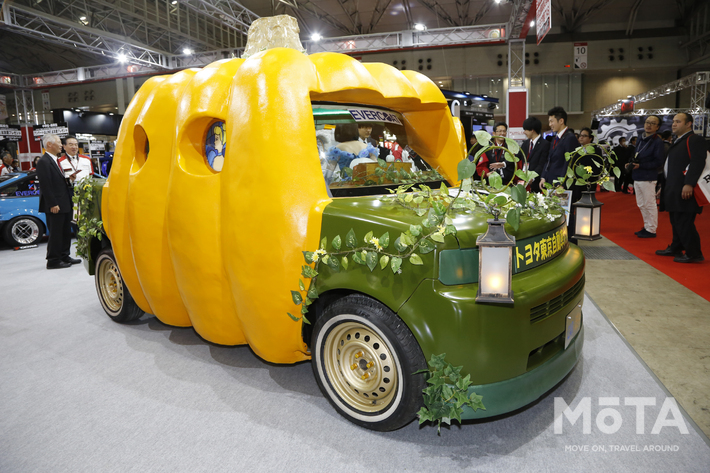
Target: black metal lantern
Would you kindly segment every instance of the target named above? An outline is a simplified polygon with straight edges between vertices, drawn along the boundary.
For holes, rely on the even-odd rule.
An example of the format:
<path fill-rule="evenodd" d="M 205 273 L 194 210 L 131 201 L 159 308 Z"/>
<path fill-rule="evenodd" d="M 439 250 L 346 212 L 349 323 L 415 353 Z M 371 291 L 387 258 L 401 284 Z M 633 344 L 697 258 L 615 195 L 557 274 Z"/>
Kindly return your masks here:
<path fill-rule="evenodd" d="M 595 198 L 595 191 L 584 191 L 579 201 L 574 203 L 575 211 L 575 233 L 574 238 L 584 240 L 596 240 L 601 238 L 600 231 L 601 207 L 604 204 L 600 202 Z"/>
<path fill-rule="evenodd" d="M 507 234 L 504 227 L 505 219 L 488 219 L 488 229 L 486 233 L 478 237 L 477 242 L 479 250 L 479 275 L 476 302 L 503 303 L 513 303 L 512 278 L 513 269 L 512 264 L 515 245 L 515 237 Z"/>

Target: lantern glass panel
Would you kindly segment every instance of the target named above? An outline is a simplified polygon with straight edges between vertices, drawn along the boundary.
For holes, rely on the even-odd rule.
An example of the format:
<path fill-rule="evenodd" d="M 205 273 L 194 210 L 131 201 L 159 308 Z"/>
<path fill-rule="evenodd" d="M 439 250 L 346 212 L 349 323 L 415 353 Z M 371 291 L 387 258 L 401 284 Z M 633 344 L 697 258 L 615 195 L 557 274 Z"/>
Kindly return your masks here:
<path fill-rule="evenodd" d="M 592 236 L 601 234 L 600 233 L 600 222 L 601 208 L 597 207 L 593 209 L 592 216 Z"/>
<path fill-rule="evenodd" d="M 509 290 L 511 248 L 507 247 L 488 247 L 484 246 L 480 248 L 481 254 L 481 278 L 479 282 L 481 286 L 481 294 L 491 294 L 508 296 Z"/>
<path fill-rule="evenodd" d="M 592 212 L 592 208 L 584 207 L 576 207 L 576 211 L 575 234 L 580 235 L 591 236 L 592 224 L 592 220 L 591 216 Z M 599 221 L 597 216 L 597 230 Z"/>

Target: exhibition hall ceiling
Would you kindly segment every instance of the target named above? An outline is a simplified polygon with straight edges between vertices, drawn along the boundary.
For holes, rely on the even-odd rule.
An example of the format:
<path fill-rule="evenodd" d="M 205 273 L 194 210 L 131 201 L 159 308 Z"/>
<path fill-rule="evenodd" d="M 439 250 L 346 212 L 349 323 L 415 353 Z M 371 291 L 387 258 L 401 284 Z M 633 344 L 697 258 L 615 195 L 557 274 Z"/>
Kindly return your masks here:
<path fill-rule="evenodd" d="M 429 29 L 502 23 L 508 22 L 515 5 L 530 5 L 531 0 L 183 0 L 5 0 L 0 28 L 0 72 L 24 74 L 109 64 L 116 61 L 117 52 L 125 45 L 130 57 L 150 59 L 151 55 L 182 55 L 187 51 L 208 51 L 240 48 L 244 43 L 244 34 L 254 18 L 287 13 L 298 18 L 302 40 L 309 40 L 315 33 L 326 38 L 408 30 L 420 25 Z M 550 38 L 555 34 L 617 31 L 631 37 L 638 30 L 666 30 L 684 26 L 684 20 L 705 0 L 552 0 L 553 17 Z"/>

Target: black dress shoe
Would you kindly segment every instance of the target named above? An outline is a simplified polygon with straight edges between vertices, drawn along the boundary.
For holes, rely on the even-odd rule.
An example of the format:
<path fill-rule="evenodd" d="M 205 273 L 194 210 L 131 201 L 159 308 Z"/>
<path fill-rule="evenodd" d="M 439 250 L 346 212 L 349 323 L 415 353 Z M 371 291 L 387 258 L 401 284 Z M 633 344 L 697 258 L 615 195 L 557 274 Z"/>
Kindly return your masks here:
<path fill-rule="evenodd" d="M 46 269 L 60 269 L 67 268 L 71 267 L 71 263 L 63 262 L 65 261 L 61 261 L 57 263 L 47 263 Z"/>
<path fill-rule="evenodd" d="M 648 232 L 648 231 L 644 229 L 636 234 L 639 238 L 656 238 L 656 234 L 654 233 Z"/>
<path fill-rule="evenodd" d="M 703 256 L 695 257 L 688 257 L 686 253 L 685 255 L 675 257 L 673 261 L 675 262 L 682 263 L 699 263 L 705 260 Z"/>
<path fill-rule="evenodd" d="M 77 258 L 74 258 L 68 257 L 62 260 L 62 261 L 71 265 L 76 264 L 80 264 L 82 260 Z"/>
<path fill-rule="evenodd" d="M 654 253 L 657 255 L 664 256 L 669 256 L 678 257 L 683 256 L 683 255 L 682 251 L 673 251 L 669 245 L 666 249 L 662 250 L 658 250 Z"/>

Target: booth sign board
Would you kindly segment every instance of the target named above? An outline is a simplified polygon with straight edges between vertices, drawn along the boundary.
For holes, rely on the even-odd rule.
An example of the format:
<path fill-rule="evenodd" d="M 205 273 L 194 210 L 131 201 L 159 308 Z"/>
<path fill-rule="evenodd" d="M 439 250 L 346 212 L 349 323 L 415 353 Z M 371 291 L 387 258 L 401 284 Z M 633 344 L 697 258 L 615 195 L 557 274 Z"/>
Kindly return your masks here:
<path fill-rule="evenodd" d="M 537 0 L 536 5 L 536 22 L 537 44 L 539 45 L 551 28 L 551 0 Z"/>
<path fill-rule="evenodd" d="M 61 122 L 57 123 L 54 123 L 38 125 L 33 125 L 33 132 L 35 141 L 39 141 L 46 134 L 56 134 L 61 138 L 65 138 L 69 133 L 68 127 L 66 122 Z"/>
<path fill-rule="evenodd" d="M 0 124 L 0 140 L 20 141 L 22 136 L 20 125 L 16 125 Z"/>

